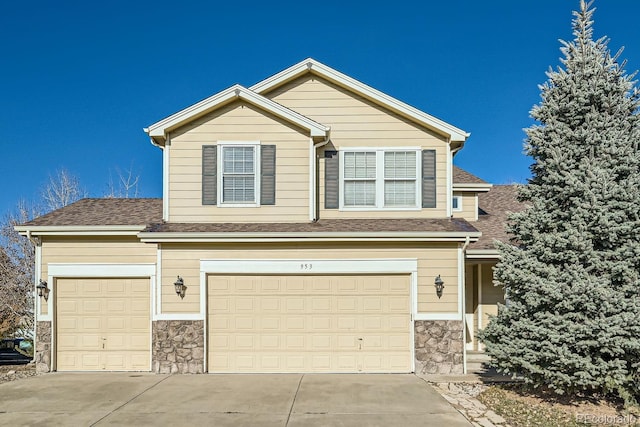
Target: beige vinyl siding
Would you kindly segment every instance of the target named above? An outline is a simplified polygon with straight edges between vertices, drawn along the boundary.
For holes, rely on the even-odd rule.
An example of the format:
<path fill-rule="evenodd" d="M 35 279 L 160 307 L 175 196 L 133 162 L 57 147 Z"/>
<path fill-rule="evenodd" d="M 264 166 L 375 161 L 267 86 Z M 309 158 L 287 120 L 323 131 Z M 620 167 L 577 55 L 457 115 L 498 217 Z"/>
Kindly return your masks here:
<path fill-rule="evenodd" d="M 454 218 L 462 218 L 468 221 L 478 221 L 477 193 L 473 192 L 454 192 L 452 196 L 461 196 L 462 207 L 462 211 L 453 211 L 452 213 Z"/>
<path fill-rule="evenodd" d="M 154 264 L 157 259 L 156 244 L 150 244 L 142 243 L 133 235 L 132 237 L 115 237 L 91 238 L 69 237 L 44 238 L 42 244 L 42 270 L 41 279 L 47 280 L 49 263 L 100 264 Z"/>
<path fill-rule="evenodd" d="M 458 250 L 456 244 L 435 244 L 427 246 L 416 244 L 409 244 L 400 246 L 382 243 L 356 244 L 266 244 L 206 245 L 162 244 L 162 313 L 198 313 L 200 308 L 199 292 L 200 278 L 200 260 L 249 259 L 362 259 L 384 259 L 403 258 L 418 259 L 418 291 L 417 300 L 419 313 L 449 313 L 458 311 Z M 188 289 L 183 301 L 175 295 L 173 282 L 178 274 L 183 277 Z M 434 286 L 434 278 L 440 274 L 445 283 L 442 299 L 438 299 Z"/>
<path fill-rule="evenodd" d="M 436 150 L 437 196 L 437 208 L 408 211 L 341 211 L 333 209 L 324 210 L 324 160 L 322 152 L 319 153 L 319 172 L 318 177 L 320 218 L 414 217 L 446 217 L 446 200 L 447 196 L 446 175 L 446 138 L 413 123 L 385 109 L 326 80 L 310 75 L 306 75 L 266 94 L 267 97 L 319 122 L 331 127 L 331 143 L 325 149 L 330 150 L 352 147 L 417 147 Z"/>
<path fill-rule="evenodd" d="M 48 280 L 48 263 L 96 264 L 101 263 L 115 264 L 119 263 L 136 264 L 144 264 L 155 263 L 157 258 L 156 245 L 142 243 L 134 236 L 131 237 L 107 237 L 99 238 L 93 237 L 89 238 L 79 237 L 43 237 L 42 248 L 41 280 Z M 42 298 L 41 315 L 48 315 L 48 306 Z"/>
<path fill-rule="evenodd" d="M 281 222 L 285 221 L 302 222 L 309 220 L 309 136 L 279 119 L 242 102 L 236 102 L 201 118 L 171 133 L 171 142 L 169 168 L 169 214 L 171 222 Z M 220 141 L 259 141 L 263 145 L 276 145 L 276 204 L 272 206 L 250 207 L 230 207 L 207 205 L 202 205 L 202 145 L 217 145 Z"/>

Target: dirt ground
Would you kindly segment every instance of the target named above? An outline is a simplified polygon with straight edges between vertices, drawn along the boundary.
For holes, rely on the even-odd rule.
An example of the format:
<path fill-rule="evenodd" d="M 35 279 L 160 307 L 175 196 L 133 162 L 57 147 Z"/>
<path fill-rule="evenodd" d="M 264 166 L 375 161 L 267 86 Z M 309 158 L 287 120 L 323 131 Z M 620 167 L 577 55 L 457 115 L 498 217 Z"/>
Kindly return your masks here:
<path fill-rule="evenodd" d="M 621 401 L 590 397 L 560 396 L 548 391 L 530 389 L 522 385 L 512 384 L 504 384 L 491 386 L 479 395 L 478 399 L 486 405 L 504 417 L 511 425 L 525 427 L 546 426 L 622 425 L 640 426 L 640 408 L 625 409 Z"/>
<path fill-rule="evenodd" d="M 30 364 L 16 365 L 0 365 L 0 383 L 11 381 L 36 375 L 35 364 L 31 363 Z"/>

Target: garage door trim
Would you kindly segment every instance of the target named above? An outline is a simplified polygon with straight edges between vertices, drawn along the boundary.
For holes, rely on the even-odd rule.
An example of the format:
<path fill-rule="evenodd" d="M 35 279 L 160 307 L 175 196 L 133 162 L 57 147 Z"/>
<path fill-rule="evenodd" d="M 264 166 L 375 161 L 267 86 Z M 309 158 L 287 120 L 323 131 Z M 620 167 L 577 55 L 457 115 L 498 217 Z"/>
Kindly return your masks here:
<path fill-rule="evenodd" d="M 149 305 L 150 303 L 150 313 L 153 313 L 152 301 L 154 301 L 156 277 L 156 264 L 122 264 L 100 263 L 91 264 L 49 263 L 47 266 L 48 278 L 48 282 L 50 289 L 50 293 L 48 301 L 48 313 L 47 318 L 41 317 L 37 320 L 47 320 L 52 322 L 52 331 L 56 330 L 56 321 L 53 308 L 54 301 L 56 300 L 56 290 L 55 279 L 60 278 L 149 278 L 151 287 Z M 57 346 L 56 344 L 55 333 L 51 333 L 51 366 L 56 366 Z M 149 359 L 151 362 L 151 354 L 152 348 L 149 349 L 150 355 Z"/>
<path fill-rule="evenodd" d="M 400 259 L 245 259 L 223 260 L 200 260 L 200 281 L 202 288 L 206 287 L 208 274 L 287 274 L 304 275 L 327 274 L 410 274 L 410 315 L 411 319 L 410 342 L 414 342 L 414 321 L 417 310 L 417 294 L 418 260 L 404 258 Z M 415 347 L 411 344 L 411 369 L 415 372 Z M 208 334 L 208 322 L 205 322 L 204 340 L 205 348 L 208 348 L 207 338 Z M 202 312 L 207 313 L 206 298 L 201 298 Z M 205 356 L 204 365 L 204 371 L 209 371 L 207 366 L 208 360 Z"/>

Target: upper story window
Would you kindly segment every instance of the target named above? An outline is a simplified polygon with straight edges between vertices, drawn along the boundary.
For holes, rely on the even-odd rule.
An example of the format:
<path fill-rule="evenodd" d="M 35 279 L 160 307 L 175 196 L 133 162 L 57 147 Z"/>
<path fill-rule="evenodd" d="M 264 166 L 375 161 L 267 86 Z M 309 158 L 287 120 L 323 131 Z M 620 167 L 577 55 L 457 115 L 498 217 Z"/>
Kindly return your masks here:
<path fill-rule="evenodd" d="M 418 159 L 419 149 L 368 149 L 366 150 L 357 150 L 341 151 L 342 160 L 341 179 L 341 204 L 343 208 L 350 209 L 418 209 L 420 197 L 419 190 L 420 171 Z"/>
<path fill-rule="evenodd" d="M 276 205 L 276 145 L 264 145 L 257 141 L 218 141 L 218 145 L 203 145 L 202 150 L 202 205 L 216 205 L 222 207 L 258 207 L 264 205 Z"/>
<path fill-rule="evenodd" d="M 222 155 L 221 165 L 222 167 L 221 182 L 222 192 L 221 190 L 222 203 L 256 203 L 256 189 L 257 185 L 256 162 L 256 146 L 231 146 L 221 145 Z"/>

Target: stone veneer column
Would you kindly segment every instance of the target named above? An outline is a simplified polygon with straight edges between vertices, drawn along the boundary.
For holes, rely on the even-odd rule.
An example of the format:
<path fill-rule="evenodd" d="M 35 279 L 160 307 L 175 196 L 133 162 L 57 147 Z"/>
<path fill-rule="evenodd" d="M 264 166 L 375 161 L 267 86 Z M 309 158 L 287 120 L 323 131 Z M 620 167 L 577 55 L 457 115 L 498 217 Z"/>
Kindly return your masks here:
<path fill-rule="evenodd" d="M 463 374 L 464 370 L 463 345 L 463 321 L 439 320 L 415 320 L 415 342 L 416 374 Z"/>
<path fill-rule="evenodd" d="M 34 359 L 36 366 L 36 372 L 40 373 L 51 372 L 51 338 L 52 330 L 50 321 L 37 321 L 35 343 Z"/>
<path fill-rule="evenodd" d="M 152 322 L 152 368 L 155 373 L 188 373 L 195 374 L 204 372 L 204 320 L 160 320 Z"/>

